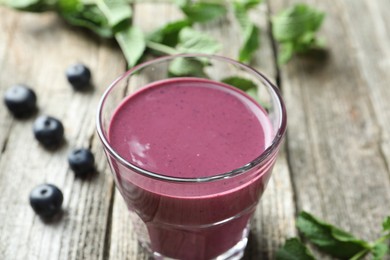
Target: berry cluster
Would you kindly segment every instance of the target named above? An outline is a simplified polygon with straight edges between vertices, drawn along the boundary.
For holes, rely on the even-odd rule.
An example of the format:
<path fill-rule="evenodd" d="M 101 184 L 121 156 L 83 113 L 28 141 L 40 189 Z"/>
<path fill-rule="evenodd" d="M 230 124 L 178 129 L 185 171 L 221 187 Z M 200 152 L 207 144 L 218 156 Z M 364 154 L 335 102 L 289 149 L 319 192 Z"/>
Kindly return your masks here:
<path fill-rule="evenodd" d="M 47 220 L 51 219 L 60 213 L 63 201 L 63 193 L 59 188 L 52 184 L 45 183 L 34 187 L 30 193 L 29 198 L 30 204 L 32 208 L 42 219 Z M 10 113 L 16 118 L 25 118 L 30 117 L 37 113 L 38 109 L 37 104 L 37 96 L 33 89 L 26 85 L 21 84 L 10 87 L 5 93 L 4 98 L 4 102 Z M 45 115 L 41 115 L 34 120 L 33 127 L 33 133 L 36 139 L 44 148 L 52 150 L 60 147 L 64 139 L 64 126 L 60 120 L 51 116 Z M 76 177 L 83 178 L 96 171 L 95 166 L 94 156 L 90 150 L 85 148 L 79 148 L 71 151 L 68 155 L 68 163 L 70 168 L 74 173 Z M 91 71 L 84 65 L 79 63 L 68 67 L 66 74 L 67 79 L 75 91 L 82 91 L 91 86 L 90 82 L 91 78 Z"/>

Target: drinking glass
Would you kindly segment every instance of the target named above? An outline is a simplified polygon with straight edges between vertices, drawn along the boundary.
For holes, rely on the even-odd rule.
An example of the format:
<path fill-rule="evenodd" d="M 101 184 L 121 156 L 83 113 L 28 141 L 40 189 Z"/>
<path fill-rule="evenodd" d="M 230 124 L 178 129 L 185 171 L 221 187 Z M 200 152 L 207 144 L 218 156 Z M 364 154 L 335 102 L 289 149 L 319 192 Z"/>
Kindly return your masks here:
<path fill-rule="evenodd" d="M 136 232 L 139 243 L 148 250 L 154 259 L 220 259 L 241 259 L 247 242 L 250 221 L 271 174 L 286 128 L 286 110 L 278 89 L 274 84 L 261 73 L 254 69 L 229 58 L 213 55 L 191 54 L 183 54 L 157 58 L 136 66 L 114 81 L 104 93 L 98 106 L 97 121 L 97 129 L 117 187 L 127 205 L 134 229 L 128 232 Z M 124 120 L 123 124 L 138 124 L 113 115 L 124 101 L 131 102 L 131 97 L 134 93 L 159 82 L 169 79 L 181 79 L 191 79 L 206 80 L 236 87 L 247 87 L 248 82 L 257 97 L 253 98 L 239 90 L 235 92 L 238 98 L 246 100 L 248 106 L 257 106 L 262 111 L 268 122 L 266 126 L 268 138 L 264 142 L 264 149 L 250 161 L 232 170 L 205 176 L 201 174 L 188 177 L 173 176 L 166 172 L 161 172 L 157 169 L 151 170 L 128 159 L 127 155 L 117 149 L 110 139 L 110 125 L 116 120 Z M 158 136 L 158 129 L 153 129 Z"/>

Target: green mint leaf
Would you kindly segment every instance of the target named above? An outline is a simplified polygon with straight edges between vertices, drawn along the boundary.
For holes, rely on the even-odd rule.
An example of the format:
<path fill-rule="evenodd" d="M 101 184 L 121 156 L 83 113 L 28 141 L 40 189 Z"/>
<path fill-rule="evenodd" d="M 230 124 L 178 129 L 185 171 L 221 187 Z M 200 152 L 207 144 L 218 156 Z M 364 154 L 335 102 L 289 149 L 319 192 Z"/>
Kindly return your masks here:
<path fill-rule="evenodd" d="M 255 25 L 251 21 L 248 14 L 248 9 L 245 5 L 238 2 L 233 3 L 234 10 L 234 14 L 240 26 L 243 40 L 240 48 L 238 57 L 239 61 L 244 62 L 249 62 L 252 58 L 253 55 L 260 45 L 260 29 Z"/>
<path fill-rule="evenodd" d="M 260 99 L 259 95 L 258 91 L 259 92 L 257 88 L 252 88 L 245 91 L 247 95 L 251 97 L 262 107 L 268 112 L 271 107 L 270 103 L 266 102 L 265 101 Z"/>
<path fill-rule="evenodd" d="M 280 64 L 284 64 L 288 62 L 292 57 L 294 53 L 294 46 L 291 42 L 288 42 L 281 44 L 281 50 L 278 54 L 278 63 Z"/>
<path fill-rule="evenodd" d="M 150 41 L 163 44 L 171 47 L 175 47 L 177 44 L 179 40 L 179 34 L 182 29 L 186 27 L 190 26 L 190 24 L 189 20 L 185 19 L 184 20 L 180 20 L 169 23 L 160 28 L 157 29 L 147 36 L 147 39 Z"/>
<path fill-rule="evenodd" d="M 242 5 L 238 3 L 234 3 L 233 5 L 235 18 L 237 19 L 239 25 L 242 32 L 243 32 L 247 31 L 250 26 L 251 28 L 252 23 L 250 19 L 249 20 L 249 16 L 247 13 L 247 9 Z"/>
<path fill-rule="evenodd" d="M 132 67 L 137 64 L 138 61 L 144 53 L 146 46 L 144 35 L 140 28 L 134 26 L 130 26 L 125 30 L 115 33 L 115 37 L 127 61 L 129 67 Z"/>
<path fill-rule="evenodd" d="M 7 0 L 3 2 L 7 5 L 7 6 L 18 9 L 28 9 L 28 8 L 37 4 L 44 1 L 38 0 Z"/>
<path fill-rule="evenodd" d="M 291 238 L 286 241 L 283 247 L 279 249 L 276 253 L 276 260 L 315 260 L 314 256 L 312 254 L 309 249 L 296 238 Z"/>
<path fill-rule="evenodd" d="M 100 9 L 107 19 L 110 26 L 114 32 L 119 32 L 117 31 L 123 30 L 130 24 L 132 15 L 132 10 L 128 0 L 96 0 L 97 5 L 99 9 Z"/>
<path fill-rule="evenodd" d="M 36 12 L 42 12 L 54 9 L 54 5 L 53 1 L 45 0 L 5 0 L 2 4 L 6 5 L 7 6 L 21 11 Z"/>
<path fill-rule="evenodd" d="M 57 4 L 60 13 L 72 13 L 79 12 L 82 10 L 83 6 L 80 0 L 59 0 Z"/>
<path fill-rule="evenodd" d="M 379 244 L 375 244 L 373 248 L 372 247 L 373 260 L 380 260 L 384 259 L 386 255 L 389 251 L 389 248 L 387 244 L 383 243 L 377 243 Z"/>
<path fill-rule="evenodd" d="M 386 217 L 382 224 L 383 231 L 390 231 L 390 216 Z"/>
<path fill-rule="evenodd" d="M 251 97 L 265 109 L 269 109 L 270 106 L 260 99 L 257 86 L 254 82 L 248 79 L 236 76 L 230 76 L 232 77 L 228 77 L 221 80 L 222 82 L 242 90 L 249 96 Z"/>
<path fill-rule="evenodd" d="M 260 30 L 257 26 L 253 25 L 252 25 L 246 34 L 245 33 L 243 44 L 240 49 L 239 52 L 239 61 L 244 62 L 250 62 L 253 57 L 253 55 L 260 45 Z"/>
<path fill-rule="evenodd" d="M 190 0 L 173 0 L 171 1 L 179 7 L 183 7 L 189 4 L 190 2 Z"/>
<path fill-rule="evenodd" d="M 221 80 L 222 82 L 235 87 L 244 91 L 246 91 L 252 89 L 257 89 L 257 85 L 252 81 L 248 79 L 236 76 L 231 76 L 233 77 L 228 77 Z"/>
<path fill-rule="evenodd" d="M 88 29 L 92 31 L 98 35 L 102 37 L 109 38 L 113 37 L 113 32 L 111 28 L 108 24 L 106 17 L 104 15 L 96 5 L 82 5 L 79 10 L 75 10 L 73 11 L 68 8 L 64 8 L 61 12 L 62 17 L 70 24 L 74 26 L 83 27 Z"/>
<path fill-rule="evenodd" d="M 280 13 L 272 18 L 272 25 L 273 35 L 277 41 L 287 41 L 299 39 L 303 35 L 308 32 L 314 32 L 318 30 L 325 16 L 325 14 L 312 8 L 305 4 L 297 4 L 292 7 L 285 10 Z"/>
<path fill-rule="evenodd" d="M 322 47 L 320 41 L 316 38 L 316 34 L 324 19 L 325 14 L 305 4 L 295 4 L 294 6 L 283 11 L 276 15 L 272 19 L 272 32 L 273 36 L 281 45 L 281 52 L 283 53 L 279 62 L 285 63 L 296 53 L 304 53 L 314 48 Z M 288 48 L 287 51 L 283 49 Z"/>
<path fill-rule="evenodd" d="M 251 9 L 260 4 L 264 0 L 235 0 L 235 2 L 239 4 L 245 8 L 247 10 Z"/>
<path fill-rule="evenodd" d="M 195 30 L 190 27 L 185 27 L 180 31 L 179 36 L 179 42 L 177 46 L 178 51 L 184 53 L 196 53 L 209 54 L 213 54 L 220 50 L 221 46 L 218 42 L 207 34 L 200 32 Z"/>
<path fill-rule="evenodd" d="M 226 14 L 227 10 L 225 6 L 222 4 L 216 3 L 200 2 L 190 3 L 192 2 L 188 2 L 183 5 L 182 3 L 181 5 L 181 9 L 183 12 L 187 17 L 187 18 L 193 22 L 200 22 L 198 23 L 208 22 L 216 19 Z"/>
<path fill-rule="evenodd" d="M 249 89 L 245 91 L 247 95 L 251 97 L 264 108 L 267 109 L 267 106 L 261 101 L 259 97 L 258 90 L 257 88 L 253 88 Z"/>
<path fill-rule="evenodd" d="M 298 217 L 297 221 L 297 225 L 299 230 L 309 241 L 315 245 L 322 251 L 331 255 L 335 257 L 344 258 L 350 258 L 359 253 L 368 249 L 370 249 L 370 245 L 366 241 L 360 240 L 356 238 L 352 235 L 342 230 L 322 221 L 318 219 L 306 212 L 301 212 Z"/>
<path fill-rule="evenodd" d="M 169 70 L 169 76 L 174 77 L 178 77 L 178 76 L 182 77 L 189 76 L 207 78 L 207 76 L 205 72 L 204 71 L 204 63 L 201 61 L 196 59 L 192 59 L 176 58 L 171 63 L 168 70 Z"/>

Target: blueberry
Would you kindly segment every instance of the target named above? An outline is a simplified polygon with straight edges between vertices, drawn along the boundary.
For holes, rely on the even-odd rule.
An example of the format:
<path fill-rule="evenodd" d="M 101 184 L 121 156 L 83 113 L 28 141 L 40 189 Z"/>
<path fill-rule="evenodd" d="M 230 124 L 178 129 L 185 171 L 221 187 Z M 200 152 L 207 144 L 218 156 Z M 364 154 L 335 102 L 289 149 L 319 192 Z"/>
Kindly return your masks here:
<path fill-rule="evenodd" d="M 5 92 L 4 99 L 5 104 L 11 113 L 16 117 L 20 118 L 29 116 L 33 114 L 36 110 L 36 103 L 37 99 L 36 95 L 32 89 L 27 86 L 23 85 L 15 85 L 10 88 Z"/>
<path fill-rule="evenodd" d="M 87 68 L 84 64 L 78 63 L 68 67 L 66 71 L 66 76 L 69 82 L 73 87 L 76 90 L 81 90 L 85 89 L 90 85 L 91 73 L 88 67 Z"/>
<path fill-rule="evenodd" d="M 34 123 L 33 128 L 34 136 L 44 147 L 49 148 L 56 148 L 62 143 L 64 134 L 64 128 L 61 122 L 57 119 L 53 117 L 44 115 L 37 118 Z"/>
<path fill-rule="evenodd" d="M 53 217 L 60 212 L 63 201 L 63 195 L 60 189 L 54 185 L 50 184 L 41 184 L 32 189 L 30 193 L 29 198 L 30 204 L 34 211 L 36 213 L 40 216 L 45 219 L 49 219 Z"/>
<path fill-rule="evenodd" d="M 70 167 L 73 171 L 75 173 L 76 177 L 86 177 L 87 174 L 95 172 L 94 157 L 92 153 L 89 149 L 80 148 L 82 149 L 76 149 L 71 151 L 68 156 L 68 160 Z"/>

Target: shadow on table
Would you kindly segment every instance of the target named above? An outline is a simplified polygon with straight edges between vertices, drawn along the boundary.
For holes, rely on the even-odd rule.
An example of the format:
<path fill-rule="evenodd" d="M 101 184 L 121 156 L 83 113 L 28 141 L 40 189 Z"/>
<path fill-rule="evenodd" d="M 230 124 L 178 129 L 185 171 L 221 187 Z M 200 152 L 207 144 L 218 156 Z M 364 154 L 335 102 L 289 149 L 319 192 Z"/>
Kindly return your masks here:
<path fill-rule="evenodd" d="M 268 259 L 268 255 L 263 252 L 258 248 L 259 242 L 256 237 L 252 232 L 250 232 L 248 238 L 248 243 L 243 256 L 242 260 L 253 260 L 264 259 Z"/>

